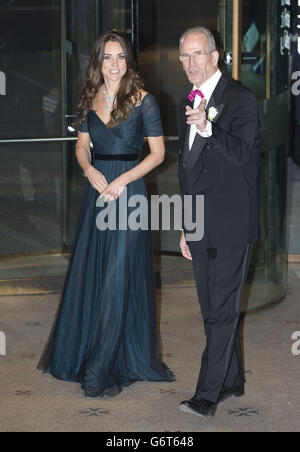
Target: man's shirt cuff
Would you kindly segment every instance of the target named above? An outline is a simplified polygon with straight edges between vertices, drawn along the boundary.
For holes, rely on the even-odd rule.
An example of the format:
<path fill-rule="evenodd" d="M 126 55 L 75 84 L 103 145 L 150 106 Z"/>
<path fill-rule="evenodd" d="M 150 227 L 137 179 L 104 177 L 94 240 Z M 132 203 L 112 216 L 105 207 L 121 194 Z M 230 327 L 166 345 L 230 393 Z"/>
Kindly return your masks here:
<path fill-rule="evenodd" d="M 197 128 L 197 133 L 204 138 L 208 138 L 212 136 L 212 122 L 208 120 L 207 123 L 207 130 L 203 132 L 202 132 L 198 129 Z"/>

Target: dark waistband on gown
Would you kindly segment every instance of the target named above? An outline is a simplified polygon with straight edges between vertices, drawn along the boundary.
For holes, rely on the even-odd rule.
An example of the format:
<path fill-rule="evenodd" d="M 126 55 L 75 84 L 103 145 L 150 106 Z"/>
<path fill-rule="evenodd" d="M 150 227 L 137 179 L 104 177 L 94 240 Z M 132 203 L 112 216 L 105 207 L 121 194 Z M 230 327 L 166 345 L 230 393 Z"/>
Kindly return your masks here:
<path fill-rule="evenodd" d="M 97 160 L 119 161 L 133 161 L 138 160 L 139 156 L 139 154 L 103 154 L 95 153 L 94 155 L 94 159 Z"/>

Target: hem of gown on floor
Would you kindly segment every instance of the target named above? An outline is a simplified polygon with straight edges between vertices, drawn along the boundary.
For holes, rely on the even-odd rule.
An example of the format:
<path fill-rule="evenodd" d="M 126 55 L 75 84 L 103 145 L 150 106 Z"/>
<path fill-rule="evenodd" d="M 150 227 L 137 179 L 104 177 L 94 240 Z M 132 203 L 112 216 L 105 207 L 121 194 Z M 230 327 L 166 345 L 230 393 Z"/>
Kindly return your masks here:
<path fill-rule="evenodd" d="M 169 377 L 169 379 L 163 377 L 151 380 L 147 379 L 136 379 L 129 382 L 121 382 L 120 384 L 104 385 L 103 390 L 110 389 L 114 387 L 125 388 L 133 385 L 134 384 L 141 382 L 146 383 L 164 382 L 171 383 L 176 381 L 176 380 L 171 370 L 167 369 L 166 371 Z M 83 389 L 89 386 L 88 385 L 84 385 L 83 380 L 83 378 L 78 377 L 70 378 L 72 377 L 63 376 L 59 376 L 49 370 L 41 370 L 43 374 L 47 374 L 50 375 L 58 380 L 73 383 L 81 384 L 82 389 Z"/>

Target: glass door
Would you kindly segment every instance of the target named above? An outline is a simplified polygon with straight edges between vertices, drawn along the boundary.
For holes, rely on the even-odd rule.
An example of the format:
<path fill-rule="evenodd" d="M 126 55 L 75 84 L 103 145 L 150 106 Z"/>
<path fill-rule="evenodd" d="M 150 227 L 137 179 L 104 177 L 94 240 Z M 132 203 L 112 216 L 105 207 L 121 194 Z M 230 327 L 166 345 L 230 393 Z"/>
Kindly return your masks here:
<path fill-rule="evenodd" d="M 137 0 L 66 0 L 65 50 L 65 85 L 63 91 L 65 102 L 65 125 L 64 129 L 66 137 L 75 137 L 75 132 L 72 124 L 75 118 L 74 112 L 88 59 L 94 43 L 96 39 L 102 32 L 114 30 L 124 33 L 132 43 L 136 52 L 138 48 L 137 43 Z M 65 249 L 70 251 L 74 239 L 83 190 L 87 180 L 83 175 L 75 157 L 75 142 L 64 143 L 63 162 L 64 185 L 63 196 L 64 210 L 63 233 L 63 240 Z"/>
<path fill-rule="evenodd" d="M 61 226 L 62 210 L 61 200 L 62 190 L 61 158 L 62 144 L 55 139 L 62 136 L 61 77 L 62 70 L 61 47 L 61 31 L 62 4 L 61 0 L 46 0 L 42 2 L 35 0 L 17 0 L 13 1 L 3 0 L 0 4 L 0 71 L 5 74 L 6 87 L 5 94 L 0 96 L 0 212 L 1 217 L 0 238 L 0 294 L 35 292 L 38 277 L 46 291 L 50 286 L 43 281 L 45 276 L 56 276 L 62 267 L 56 253 L 61 252 L 62 234 Z"/>
<path fill-rule="evenodd" d="M 288 40 L 284 38 L 289 28 L 288 18 L 289 10 L 287 3 L 277 0 L 229 0 L 227 4 L 227 16 L 233 17 L 232 28 L 229 20 L 227 31 L 227 47 L 225 53 L 226 71 L 228 75 L 236 75 L 244 85 L 254 92 L 259 102 L 263 141 L 261 161 L 261 241 L 256 244 L 249 276 L 249 292 L 245 300 L 245 309 L 252 309 L 280 299 L 286 292 L 286 207 L 287 185 L 287 165 L 289 114 L 289 55 Z M 240 38 L 240 47 L 231 52 L 234 47 L 234 32 L 237 28 Z M 239 60 L 239 67 L 233 72 L 234 59 Z M 241 12 L 237 13 L 239 7 Z"/>

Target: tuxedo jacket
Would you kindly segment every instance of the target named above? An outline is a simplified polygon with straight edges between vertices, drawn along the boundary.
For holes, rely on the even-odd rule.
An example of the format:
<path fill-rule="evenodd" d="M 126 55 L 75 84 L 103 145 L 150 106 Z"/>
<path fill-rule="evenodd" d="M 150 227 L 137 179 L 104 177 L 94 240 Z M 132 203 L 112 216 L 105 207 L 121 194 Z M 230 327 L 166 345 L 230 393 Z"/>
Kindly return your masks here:
<path fill-rule="evenodd" d="M 197 132 L 192 149 L 189 151 L 189 143 L 190 127 L 186 123 L 186 105 L 193 106 L 187 97 L 180 103 L 179 120 L 179 177 L 181 193 L 184 201 L 184 195 L 191 195 L 194 200 L 196 195 L 204 195 L 204 236 L 207 242 L 207 246 L 213 248 L 227 248 L 237 246 L 256 241 L 259 237 L 259 178 L 261 143 L 261 138 L 258 106 L 254 94 L 239 83 L 222 75 L 206 108 L 207 112 L 213 106 L 219 111 L 212 124 L 212 136 L 208 138 L 202 138 Z"/>

